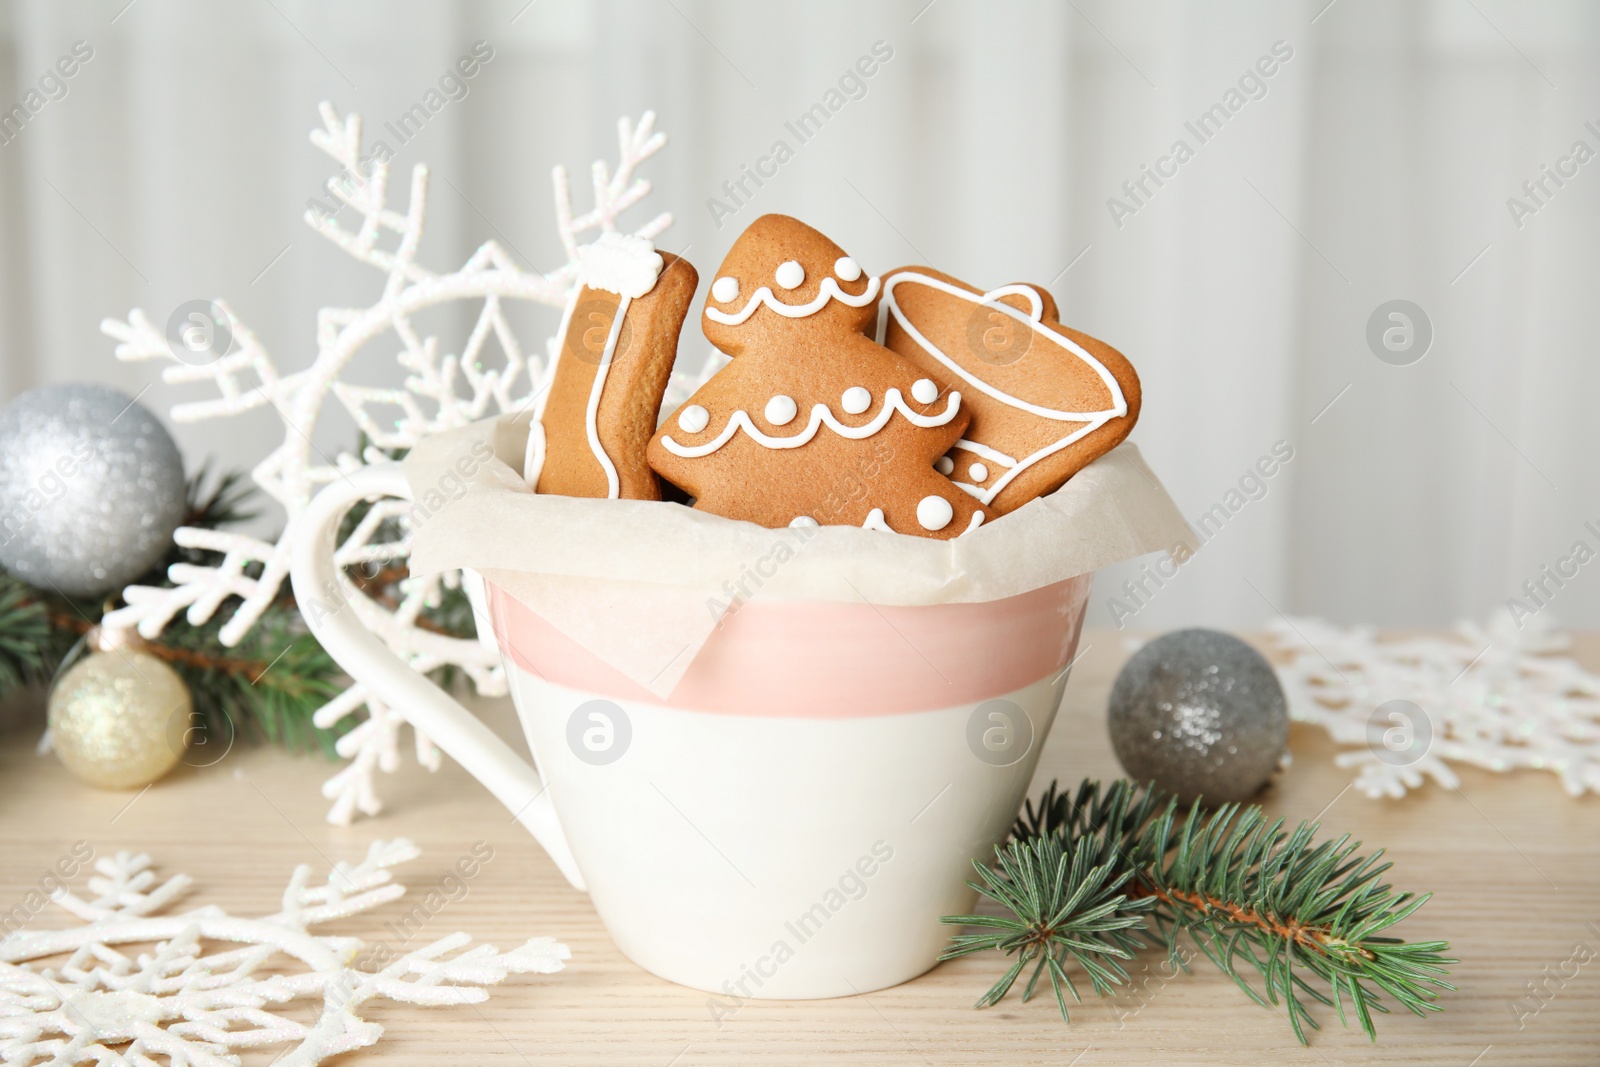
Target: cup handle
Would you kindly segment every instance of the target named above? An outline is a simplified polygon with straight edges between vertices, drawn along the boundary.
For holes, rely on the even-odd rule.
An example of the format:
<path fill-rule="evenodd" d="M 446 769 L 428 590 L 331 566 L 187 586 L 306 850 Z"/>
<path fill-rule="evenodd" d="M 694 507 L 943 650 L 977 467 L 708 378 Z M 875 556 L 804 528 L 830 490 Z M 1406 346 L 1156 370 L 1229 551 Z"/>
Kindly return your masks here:
<path fill-rule="evenodd" d="M 393 653 L 360 619 L 349 601 L 359 595 L 335 562 L 335 536 L 345 513 L 360 500 L 386 496 L 410 500 L 412 495 L 399 463 L 372 465 L 331 482 L 314 497 L 303 516 L 292 550 L 291 583 L 309 629 L 331 656 L 354 679 L 399 712 L 484 785 L 538 841 L 575 889 L 586 888 L 558 820 L 550 797 L 537 771 L 461 704 Z"/>

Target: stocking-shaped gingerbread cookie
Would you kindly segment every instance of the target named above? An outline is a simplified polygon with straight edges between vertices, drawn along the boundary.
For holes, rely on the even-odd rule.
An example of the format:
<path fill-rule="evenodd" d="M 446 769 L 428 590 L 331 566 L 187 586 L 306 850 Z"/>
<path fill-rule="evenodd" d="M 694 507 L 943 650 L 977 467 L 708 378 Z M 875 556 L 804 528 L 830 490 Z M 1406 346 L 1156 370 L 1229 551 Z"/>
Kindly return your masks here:
<path fill-rule="evenodd" d="M 715 276 L 702 321 L 705 336 L 733 359 L 669 418 L 649 444 L 648 462 L 662 477 L 691 493 L 702 510 L 771 527 L 800 524 L 851 525 L 944 539 L 975 529 L 987 515 L 978 501 L 937 472 L 932 464 L 961 438 L 969 420 L 960 391 L 943 391 L 913 364 L 864 336 L 873 320 L 880 285 L 828 238 L 793 218 L 770 214 L 757 220 L 739 237 Z"/>
<path fill-rule="evenodd" d="M 547 391 L 530 434 L 530 452 L 524 473 L 542 494 L 661 500 L 660 485 L 644 458 L 675 357 L 679 333 L 697 284 L 697 271 L 684 259 L 655 251 L 647 240 L 612 233 L 579 250 L 582 278 L 564 314 Z"/>
<path fill-rule="evenodd" d="M 997 516 L 1010 512 L 1035 497 L 1056 490 L 1088 462 L 1111 450 L 1127 436 L 1137 419 L 1141 398 L 1139 378 L 1125 357 L 1105 343 L 1060 324 L 1056 304 L 1045 289 L 1023 283 L 985 292 L 929 267 L 907 267 L 885 274 L 878 319 L 877 340 L 912 361 L 943 389 L 959 389 L 972 418 L 965 434 L 940 462 L 938 467 Z"/>

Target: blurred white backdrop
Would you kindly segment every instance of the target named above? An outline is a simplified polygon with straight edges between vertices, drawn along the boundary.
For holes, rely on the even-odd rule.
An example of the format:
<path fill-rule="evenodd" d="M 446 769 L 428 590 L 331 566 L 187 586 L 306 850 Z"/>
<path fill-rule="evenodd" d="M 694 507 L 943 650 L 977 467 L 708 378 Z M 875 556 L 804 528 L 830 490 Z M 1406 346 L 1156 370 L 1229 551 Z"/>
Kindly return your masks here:
<path fill-rule="evenodd" d="M 449 269 L 491 237 L 533 267 L 559 264 L 548 172 L 614 154 L 615 119 L 654 108 L 673 143 L 648 166 L 654 205 L 678 220 L 661 242 L 710 274 L 743 224 L 767 210 L 798 215 L 834 237 L 871 270 L 924 261 L 985 286 L 1032 280 L 1055 292 L 1065 321 L 1121 348 L 1143 375 L 1146 408 L 1134 437 L 1193 522 L 1206 516 L 1207 545 L 1160 588 L 1127 566 L 1098 584 L 1093 620 L 1141 626 L 1256 626 L 1280 611 L 1383 624 L 1437 624 L 1502 606 L 1532 579 L 1565 623 L 1600 626 L 1600 565 L 1576 562 L 1575 543 L 1600 551 L 1600 365 L 1595 346 L 1600 130 L 1600 6 L 1503 0 L 1346 0 L 1216 5 L 1110 0 L 991 4 L 968 0 L 792 4 L 680 0 L 441 3 L 162 0 L 30 1 L 7 6 L 0 27 L 0 111 L 24 100 L 75 46 L 93 53 L 40 92 L 45 102 L 18 129 L 0 128 L 0 400 L 43 382 L 100 379 L 137 393 L 159 414 L 206 391 L 160 384 L 155 366 L 118 364 L 98 322 L 141 306 L 159 324 L 184 301 L 223 296 L 289 371 L 310 362 L 318 306 L 370 303 L 381 280 L 311 232 L 301 218 L 331 169 L 306 138 L 321 99 L 364 114 L 372 137 L 418 102 L 479 41 L 493 56 L 397 150 L 396 174 L 425 161 L 434 174 L 425 262 Z M 283 432 L 270 410 L 243 419 L 174 427 L 189 459 L 252 465 Z M 1420 306 L 1434 333 L 1425 357 L 1401 367 L 1379 360 L 1366 339 L 1373 311 L 1397 298 Z M 737 208 L 721 187 L 784 138 L 795 155 Z M 784 127 L 838 87 L 845 101 L 804 145 Z M 375 385 L 399 380 L 390 349 L 371 345 L 358 374 Z M 316 437 L 329 454 L 353 444 L 354 424 L 329 420 Z M 866 80 L 840 81 L 873 48 L 891 53 Z M 688 331 L 679 355 L 698 366 L 708 345 Z M 1293 456 L 1265 479 L 1250 471 L 1275 450 Z M 1228 118 L 1192 129 L 1218 103 Z"/>

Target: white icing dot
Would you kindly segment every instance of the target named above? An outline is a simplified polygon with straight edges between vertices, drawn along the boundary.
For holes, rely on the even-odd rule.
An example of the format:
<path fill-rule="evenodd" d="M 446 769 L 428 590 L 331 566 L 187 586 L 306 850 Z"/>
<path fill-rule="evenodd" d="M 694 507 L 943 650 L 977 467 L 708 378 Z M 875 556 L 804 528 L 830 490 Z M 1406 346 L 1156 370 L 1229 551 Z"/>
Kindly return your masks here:
<path fill-rule="evenodd" d="M 806 275 L 803 267 L 796 261 L 790 260 L 784 262 L 778 266 L 775 272 L 775 279 L 780 287 L 791 290 L 799 287 L 805 280 Z"/>
<path fill-rule="evenodd" d="M 871 405 L 871 393 L 864 387 L 857 386 L 847 389 L 842 395 L 841 404 L 845 412 L 851 414 L 859 414 L 865 412 Z"/>
<path fill-rule="evenodd" d="M 778 426 L 786 425 L 795 418 L 797 411 L 796 402 L 789 396 L 780 394 L 770 399 L 765 407 L 764 412 L 767 421 Z"/>
<path fill-rule="evenodd" d="M 852 257 L 846 256 L 836 260 L 834 267 L 835 274 L 842 280 L 849 282 L 857 281 L 862 273 L 862 269 Z"/>
<path fill-rule="evenodd" d="M 979 463 L 973 463 L 969 468 L 969 477 L 976 483 L 982 483 L 988 478 L 989 472 L 985 464 Z"/>
<path fill-rule="evenodd" d="M 932 380 L 924 378 L 916 381 L 912 386 L 911 390 L 913 399 L 922 404 L 930 404 L 937 400 L 939 393 L 938 386 Z"/>
<path fill-rule="evenodd" d="M 941 456 L 934 464 L 936 470 L 941 474 L 947 476 L 953 472 L 954 468 L 954 462 L 949 456 Z"/>
<path fill-rule="evenodd" d="M 711 294 L 714 299 L 723 303 L 731 302 L 738 297 L 740 287 L 737 279 L 729 275 L 716 279 L 711 288 Z"/>
<path fill-rule="evenodd" d="M 698 433 L 704 430 L 709 422 L 709 413 L 705 408 L 699 405 L 688 405 L 678 413 L 677 422 L 682 429 L 689 433 Z"/>
<path fill-rule="evenodd" d="M 943 497 L 930 495 L 922 499 L 917 506 L 917 516 L 919 524 L 926 530 L 939 531 L 949 524 L 953 517 L 953 506 Z"/>
<path fill-rule="evenodd" d="M 805 528 L 816 527 L 820 524 L 811 516 L 801 515 L 792 520 L 788 525 L 792 528 Z"/>

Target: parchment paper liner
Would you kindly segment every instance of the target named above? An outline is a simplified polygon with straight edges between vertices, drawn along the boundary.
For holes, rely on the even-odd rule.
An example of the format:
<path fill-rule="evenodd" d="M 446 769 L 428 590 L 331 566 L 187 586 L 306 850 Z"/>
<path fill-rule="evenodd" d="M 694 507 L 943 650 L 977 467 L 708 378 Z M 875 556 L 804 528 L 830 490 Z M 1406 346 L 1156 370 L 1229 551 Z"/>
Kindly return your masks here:
<path fill-rule="evenodd" d="M 416 576 L 471 567 L 619 671 L 665 698 L 671 692 L 732 602 L 757 597 L 908 605 L 988 601 L 1016 595 L 1133 557 L 1192 542 L 1190 531 L 1173 501 L 1130 442 L 1079 471 L 1064 487 L 956 540 L 942 541 L 837 526 L 776 530 L 714 516 L 675 503 L 585 499 L 533 494 L 520 477 L 528 424 L 505 415 L 431 437 L 411 452 L 403 464 L 417 503 L 410 566 Z"/>

